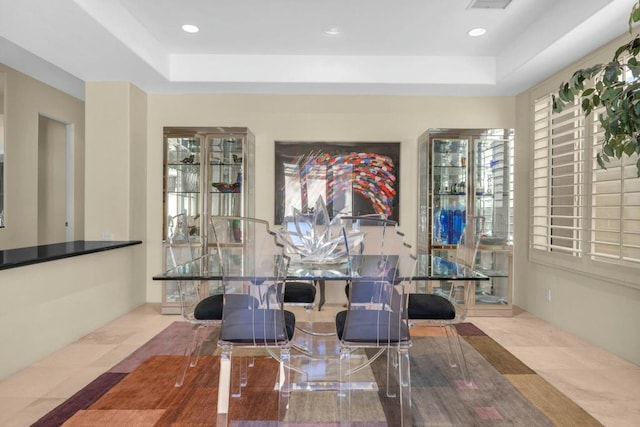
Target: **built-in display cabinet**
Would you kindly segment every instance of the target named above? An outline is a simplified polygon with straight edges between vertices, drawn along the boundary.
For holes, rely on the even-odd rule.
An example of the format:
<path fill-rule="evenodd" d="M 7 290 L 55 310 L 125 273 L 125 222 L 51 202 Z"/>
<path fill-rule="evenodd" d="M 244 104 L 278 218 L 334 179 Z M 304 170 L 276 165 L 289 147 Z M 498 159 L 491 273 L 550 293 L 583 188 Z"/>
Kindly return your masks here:
<path fill-rule="evenodd" d="M 475 269 L 491 277 L 490 281 L 477 283 L 475 292 L 469 303 L 469 315 L 508 316 L 512 314 L 512 288 L 513 190 L 512 152 L 514 132 L 510 129 L 430 129 L 419 138 L 419 193 L 417 235 L 418 253 L 433 254 L 451 259 L 455 254 L 456 246 L 467 223 L 473 220 L 475 228 L 483 227 L 477 256 L 475 262 Z"/>
<path fill-rule="evenodd" d="M 210 127 L 168 128 L 164 128 L 164 184 L 163 189 L 164 219 L 163 224 L 164 264 L 167 269 L 182 261 L 209 252 L 212 246 L 207 219 L 212 215 L 254 216 L 254 137 L 248 128 Z M 168 314 L 179 313 L 179 296 L 176 282 L 164 282 L 162 312 Z M 167 252 L 170 241 L 174 247 L 173 256 Z"/>

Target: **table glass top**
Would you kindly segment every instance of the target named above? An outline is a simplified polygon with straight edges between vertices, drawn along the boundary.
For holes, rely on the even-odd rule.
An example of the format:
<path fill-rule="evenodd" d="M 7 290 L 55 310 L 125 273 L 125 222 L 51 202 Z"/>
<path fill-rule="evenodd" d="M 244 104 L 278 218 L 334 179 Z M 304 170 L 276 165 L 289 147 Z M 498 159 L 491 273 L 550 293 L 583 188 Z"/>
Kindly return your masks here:
<path fill-rule="evenodd" d="M 463 266 L 439 257 L 430 255 L 419 255 L 415 263 L 415 269 L 411 259 L 399 259 L 400 272 L 398 276 L 403 279 L 420 280 L 489 280 L 487 276 Z M 304 263 L 292 261 L 289 266 L 287 280 L 346 280 L 350 278 L 349 270 L 351 266 L 353 277 L 365 277 L 368 266 L 378 262 L 379 256 L 360 255 L 351 257 L 350 262 L 323 264 Z M 222 280 L 222 271 L 216 255 L 209 254 L 154 276 L 153 280 Z M 240 262 L 237 262 L 232 270 L 236 270 Z M 403 269 L 402 265 L 409 265 L 412 267 Z"/>

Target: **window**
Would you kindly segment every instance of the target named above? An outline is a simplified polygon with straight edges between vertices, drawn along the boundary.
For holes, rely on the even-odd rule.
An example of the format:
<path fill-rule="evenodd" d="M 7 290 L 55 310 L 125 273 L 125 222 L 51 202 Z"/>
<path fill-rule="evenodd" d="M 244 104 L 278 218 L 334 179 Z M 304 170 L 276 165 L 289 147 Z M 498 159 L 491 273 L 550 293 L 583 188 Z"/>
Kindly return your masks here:
<path fill-rule="evenodd" d="M 567 106 L 562 113 L 553 113 L 551 93 L 535 99 L 533 106 L 533 138 L 531 180 L 531 213 L 530 246 L 535 260 L 542 253 L 546 253 L 549 260 L 555 264 L 591 273 L 598 269 L 598 263 L 613 263 L 623 266 L 640 268 L 640 178 L 636 177 L 637 155 L 609 162 L 606 170 L 599 167 L 596 161 L 596 155 L 602 143 L 603 133 L 599 123 L 599 111 L 595 111 L 586 119 L 577 100 L 573 106 Z"/>
<path fill-rule="evenodd" d="M 515 233 L 514 210 L 514 193 L 513 189 L 515 188 L 514 175 L 514 163 L 515 159 L 514 156 L 515 150 L 514 143 L 514 139 L 512 136 L 509 140 L 509 195 L 509 243 L 513 245 L 513 237 Z"/>
<path fill-rule="evenodd" d="M 534 110 L 534 132 L 532 180 L 532 214 L 531 247 L 545 251 L 563 253 L 578 257 L 582 255 L 582 248 L 584 189 L 584 119 L 578 103 L 559 114 L 552 113 L 552 102 L 550 94 L 536 100 Z"/>
<path fill-rule="evenodd" d="M 607 169 L 600 169 L 594 158 L 601 147 L 603 132 L 598 119 L 599 112 L 595 112 L 592 122 L 592 151 L 593 159 L 591 223 L 590 255 L 593 260 L 613 262 L 623 264 L 634 263 L 640 263 L 640 178 L 637 178 L 637 155 L 620 159 L 612 159 L 607 165 Z"/>

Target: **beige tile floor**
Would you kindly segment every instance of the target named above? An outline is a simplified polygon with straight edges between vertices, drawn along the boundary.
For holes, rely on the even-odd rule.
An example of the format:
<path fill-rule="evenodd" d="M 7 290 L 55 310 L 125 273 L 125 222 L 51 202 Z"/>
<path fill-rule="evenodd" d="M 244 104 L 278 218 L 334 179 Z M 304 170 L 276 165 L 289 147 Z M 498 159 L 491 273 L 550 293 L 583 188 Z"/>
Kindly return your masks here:
<path fill-rule="evenodd" d="M 611 427 L 640 426 L 640 368 L 553 326 L 526 312 L 518 311 L 513 318 L 494 318 L 474 317 L 471 321 L 604 424 Z M 96 377 L 110 368 L 171 323 L 181 317 L 161 315 L 157 304 L 146 304 L 119 318 L 70 345 L 0 382 L 0 427 L 27 426 L 58 405 Z M 314 320 L 332 320 L 338 305 L 333 305 L 320 313 L 314 312 Z"/>

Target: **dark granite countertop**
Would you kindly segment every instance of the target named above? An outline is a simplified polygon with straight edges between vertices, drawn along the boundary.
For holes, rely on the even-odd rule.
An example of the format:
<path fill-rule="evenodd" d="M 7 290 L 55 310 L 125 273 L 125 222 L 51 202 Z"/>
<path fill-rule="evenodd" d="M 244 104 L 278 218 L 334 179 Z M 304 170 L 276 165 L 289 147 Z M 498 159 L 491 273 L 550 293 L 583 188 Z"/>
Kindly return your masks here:
<path fill-rule="evenodd" d="M 84 241 L 76 241 L 4 250 L 0 251 L 0 270 L 24 266 L 66 258 L 103 251 L 141 244 L 143 241 Z"/>

